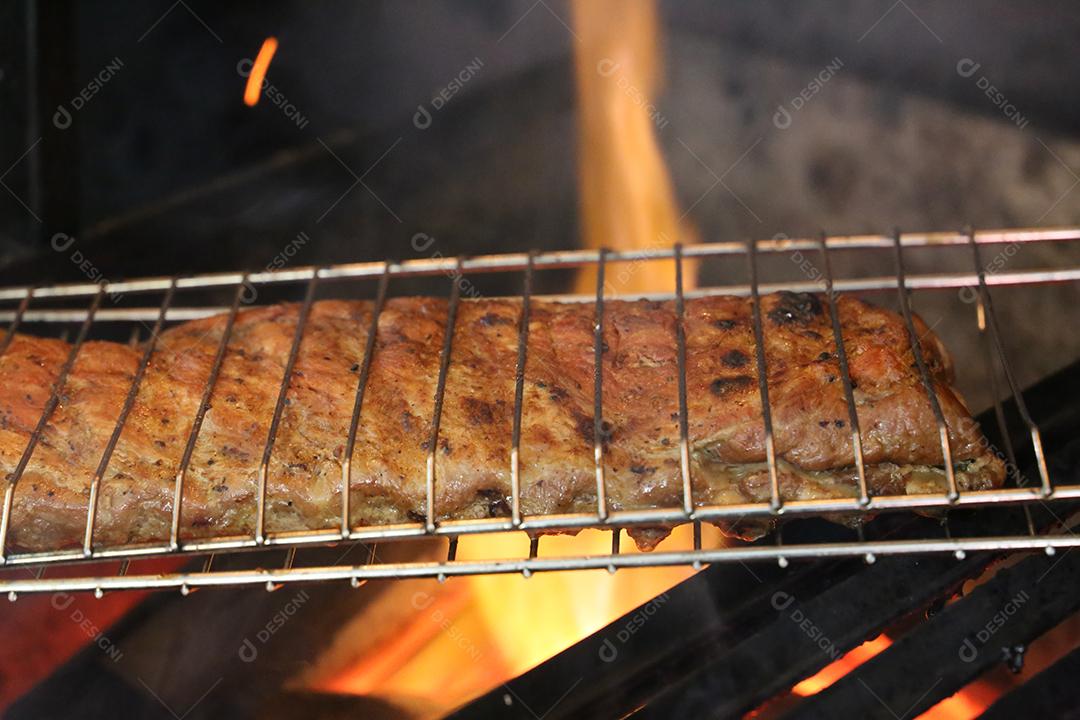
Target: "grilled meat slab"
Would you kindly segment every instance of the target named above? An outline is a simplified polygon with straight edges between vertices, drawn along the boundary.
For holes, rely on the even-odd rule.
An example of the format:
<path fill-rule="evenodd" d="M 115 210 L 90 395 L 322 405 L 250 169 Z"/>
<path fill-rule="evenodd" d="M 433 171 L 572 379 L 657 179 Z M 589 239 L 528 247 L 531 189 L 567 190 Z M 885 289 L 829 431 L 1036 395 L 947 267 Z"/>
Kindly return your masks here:
<path fill-rule="evenodd" d="M 382 314 L 352 463 L 351 504 L 353 526 L 420 520 L 425 516 L 425 476 L 439 363 L 447 317 L 447 301 L 433 298 L 389 299 Z M 340 524 L 343 456 L 373 305 L 365 301 L 321 301 L 312 305 L 269 465 L 266 512 L 267 532 L 336 527 Z M 239 313 L 184 484 L 181 538 L 254 533 L 258 469 L 299 314 L 298 305 L 278 305 Z M 675 310 L 671 302 L 611 301 L 605 304 L 602 435 L 609 507 L 614 510 L 681 506 L 679 451 Z M 520 300 L 463 300 L 459 306 L 436 454 L 435 514 L 438 519 L 509 515 L 510 453 Z M 175 326 L 162 334 L 100 487 L 94 546 L 168 539 L 175 477 L 226 322 L 223 315 Z M 857 492 L 849 417 L 827 305 L 820 295 L 781 293 L 761 298 L 768 385 L 783 499 L 853 497 Z M 521 508 L 528 515 L 597 510 L 594 466 L 593 305 L 536 300 L 531 307 L 521 440 Z M 764 501 L 770 497 L 750 300 L 717 296 L 686 301 L 688 410 L 694 502 L 699 505 Z M 86 342 L 61 393 L 61 398 L 16 488 L 9 544 L 21 550 L 56 549 L 81 543 L 91 482 L 138 366 L 143 349 L 107 342 Z M 942 492 L 946 485 L 938 430 L 900 317 L 851 297 L 837 299 L 858 413 L 869 485 L 874 494 Z M 16 335 L 0 361 L 0 470 L 11 477 L 71 346 L 58 340 Z M 949 428 L 960 490 L 1000 486 L 1005 470 L 953 388 L 950 362 L 938 339 L 918 320 L 921 347 Z M 663 534 L 642 529 L 635 536 L 647 546 Z"/>

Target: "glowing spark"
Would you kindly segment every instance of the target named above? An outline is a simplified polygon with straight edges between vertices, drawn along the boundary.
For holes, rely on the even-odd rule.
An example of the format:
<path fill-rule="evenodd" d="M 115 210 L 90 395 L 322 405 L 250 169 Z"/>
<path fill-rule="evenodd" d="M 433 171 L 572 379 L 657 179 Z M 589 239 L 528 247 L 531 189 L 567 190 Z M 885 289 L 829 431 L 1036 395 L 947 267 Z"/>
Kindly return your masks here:
<path fill-rule="evenodd" d="M 278 47 L 278 43 L 275 37 L 268 37 L 264 41 L 254 62 L 246 83 L 243 100 L 246 105 L 254 107 L 259 100 L 264 79 L 269 65 Z"/>

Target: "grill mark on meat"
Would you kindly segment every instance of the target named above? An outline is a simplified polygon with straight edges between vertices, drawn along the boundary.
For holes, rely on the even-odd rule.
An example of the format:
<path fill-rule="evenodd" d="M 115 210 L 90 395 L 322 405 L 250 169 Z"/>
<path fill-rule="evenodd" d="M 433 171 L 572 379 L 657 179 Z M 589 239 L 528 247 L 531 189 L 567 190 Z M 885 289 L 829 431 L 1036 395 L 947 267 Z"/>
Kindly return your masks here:
<path fill-rule="evenodd" d="M 495 410 L 493 404 L 473 397 L 466 397 L 464 401 L 465 410 L 470 423 L 475 426 L 485 425 L 489 425 L 495 422 Z"/>
<path fill-rule="evenodd" d="M 553 385 L 550 389 L 549 396 L 554 402 L 561 402 L 566 400 L 569 396 L 568 391 L 562 387 Z M 538 386 L 543 387 L 539 383 Z"/>
<path fill-rule="evenodd" d="M 733 368 L 739 368 L 745 366 L 749 361 L 749 356 L 745 353 L 737 349 L 732 349 L 721 356 L 721 361 L 726 367 Z"/>
<path fill-rule="evenodd" d="M 741 376 L 717 378 L 710 385 L 710 389 L 715 396 L 721 397 L 746 390 L 757 383 L 752 377 L 747 375 L 739 375 Z"/>
<path fill-rule="evenodd" d="M 780 301 L 768 312 L 768 316 L 776 325 L 799 324 L 808 324 L 823 314 L 822 304 L 816 295 L 809 293 L 795 293 L 787 291 L 782 291 L 777 294 Z M 821 336 L 815 333 L 817 339 L 821 340 Z"/>
<path fill-rule="evenodd" d="M 506 325 L 511 325 L 515 324 L 515 320 L 509 317 L 508 317 L 494 313 L 487 313 L 480 318 L 478 322 L 483 326 Z"/>

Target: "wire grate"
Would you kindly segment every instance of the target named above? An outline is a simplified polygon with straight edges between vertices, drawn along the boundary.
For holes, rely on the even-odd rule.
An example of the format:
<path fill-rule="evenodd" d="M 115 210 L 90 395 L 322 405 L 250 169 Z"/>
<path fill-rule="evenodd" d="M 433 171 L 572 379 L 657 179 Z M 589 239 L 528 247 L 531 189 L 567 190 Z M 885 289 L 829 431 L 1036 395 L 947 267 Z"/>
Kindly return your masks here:
<path fill-rule="evenodd" d="M 1080 486 L 1055 486 L 1048 469 L 1039 428 L 1028 411 L 1006 354 L 991 296 L 991 287 L 1071 283 L 1080 280 L 1080 267 L 1054 267 L 987 274 L 981 261 L 980 246 L 1010 243 L 1080 243 L 1080 228 L 877 235 L 712 243 L 639 253 L 579 250 L 349 264 L 251 273 L 222 273 L 111 282 L 0 289 L 0 299 L 18 306 L 0 310 L 0 322 L 10 323 L 0 353 L 7 349 L 11 335 L 27 323 L 81 323 L 43 412 L 5 489 L 0 529 L 0 565 L 24 572 L 0 579 L 0 591 L 20 592 L 173 588 L 187 591 L 196 587 L 345 579 L 356 583 L 368 579 L 573 570 L 761 560 L 787 561 L 801 558 L 951 552 L 960 557 L 973 550 L 1054 550 L 1080 545 L 1080 538 L 1066 531 L 1036 535 L 1030 512 L 1032 505 L 1080 499 Z M 342 489 L 350 487 L 353 454 L 375 348 L 376 330 L 393 278 L 441 274 L 454 278 L 439 365 L 426 470 L 426 514 L 418 523 L 359 527 L 350 526 L 349 492 L 343 492 L 340 525 L 324 530 L 272 533 L 265 528 L 267 474 L 288 390 L 316 290 L 323 283 L 354 278 L 374 278 L 378 284 L 341 467 Z M 608 263 L 640 260 L 673 259 L 676 270 L 674 294 L 648 297 L 675 300 L 681 502 L 679 507 L 632 510 L 612 510 L 606 499 L 603 414 L 604 271 Z M 559 296 L 561 300 L 594 303 L 594 461 L 597 503 L 596 512 L 526 517 L 521 511 L 520 444 L 524 377 L 535 272 L 543 269 L 595 266 L 599 289 L 595 297 Z M 439 423 L 450 365 L 462 274 L 511 271 L 523 273 L 522 312 L 519 320 L 512 435 L 506 442 L 511 490 L 509 518 L 437 521 L 434 511 Z M 184 541 L 179 532 L 186 473 L 247 287 L 283 284 L 304 288 L 304 295 L 258 469 L 256 525 L 254 534 Z M 82 547 L 55 552 L 7 553 L 13 499 L 21 476 L 63 392 L 68 375 L 94 324 L 154 322 L 117 422 L 91 481 Z M 218 314 L 227 313 L 224 329 L 175 478 L 168 542 L 140 546 L 98 547 L 93 542 L 98 491 L 164 324 Z M 818 291 L 824 289 L 843 382 L 857 485 L 853 498 L 789 500 L 782 496 L 772 432 L 760 295 L 777 290 Z M 713 294 L 750 296 L 770 484 L 768 502 L 698 506 L 693 501 L 687 417 L 685 299 Z M 921 379 L 939 429 L 948 487 L 945 493 L 924 495 L 872 495 L 868 490 L 859 421 L 835 296 L 837 292 L 896 291 Z M 1000 366 L 1030 438 L 1040 478 L 1039 486 L 958 492 L 948 432 L 919 344 L 911 309 L 911 293 L 920 290 L 977 287 L 977 322 L 988 368 Z M 883 512 L 1005 505 L 1024 509 L 1028 533 L 988 537 L 953 537 L 925 539 L 865 539 L 860 524 L 858 540 L 808 544 L 776 544 L 702 548 L 700 522 L 835 514 L 860 517 Z M 569 531 L 588 528 L 613 532 L 611 553 L 567 558 L 541 557 L 538 538 L 532 537 L 528 557 L 458 561 L 457 537 L 484 533 Z M 444 536 L 450 541 L 446 561 L 385 564 L 373 561 L 353 566 L 296 566 L 296 548 L 345 542 L 372 542 Z M 693 524 L 693 547 L 638 555 L 620 552 L 619 538 L 623 527 Z M 750 282 L 685 291 L 684 260 L 739 255 L 745 257 Z M 759 280 L 759 256 L 812 250 L 822 259 L 823 279 L 765 284 Z M 834 278 L 829 254 L 839 250 L 893 250 L 895 273 L 889 276 Z M 905 249 L 970 247 L 973 264 L 969 272 L 910 274 L 905 267 Z M 214 570 L 212 560 L 216 552 L 287 548 L 285 566 L 252 570 Z M 147 574 L 127 564 L 134 559 L 207 555 L 202 570 Z M 120 559 L 123 571 L 112 576 L 89 572 L 62 577 L 47 573 L 53 565 Z M 177 294 L 233 288 L 229 307 L 179 307 Z M 164 293 L 157 307 L 102 308 L 106 296 Z M 994 409 L 1012 468 L 1017 465 L 1000 400 Z M 67 303 L 88 303 L 87 307 L 34 307 L 49 298 Z"/>

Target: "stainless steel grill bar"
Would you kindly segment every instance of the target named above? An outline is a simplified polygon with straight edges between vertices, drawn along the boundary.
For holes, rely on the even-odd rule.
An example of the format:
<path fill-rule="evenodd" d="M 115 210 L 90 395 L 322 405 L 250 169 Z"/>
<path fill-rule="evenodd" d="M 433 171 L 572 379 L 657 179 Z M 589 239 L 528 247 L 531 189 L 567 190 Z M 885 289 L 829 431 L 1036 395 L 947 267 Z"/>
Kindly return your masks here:
<path fill-rule="evenodd" d="M 384 270 L 383 262 L 367 262 L 318 267 L 310 266 L 252 273 L 246 278 L 252 285 L 308 281 L 317 273 L 322 280 L 379 276 Z M 979 230 L 975 241 L 980 244 L 1063 242 L 1080 240 L 1080 227 L 1044 229 Z M 472 256 L 462 262 L 462 272 L 522 271 L 528 262 L 529 253 Z M 599 260 L 599 250 L 572 250 L 536 253 L 534 263 L 537 269 L 568 268 L 596 264 Z M 459 258 L 443 257 L 407 260 L 393 264 L 390 273 L 396 276 L 437 275 L 455 271 Z M 830 250 L 885 249 L 893 248 L 894 238 L 889 235 L 830 236 L 827 240 Z M 933 232 L 929 233 L 904 233 L 903 247 L 928 247 L 966 245 L 969 241 L 965 232 Z M 243 273 L 210 273 L 184 277 L 177 280 L 177 288 L 181 290 L 235 285 L 243 280 Z M 104 283 L 107 294 L 165 291 L 173 278 L 157 277 Z M 746 243 L 733 241 L 696 244 L 683 249 L 686 258 L 702 258 L 743 254 Z M 759 240 L 758 249 L 763 252 L 813 251 L 818 248 L 819 238 L 803 238 Z M 36 297 L 55 297 L 90 296 L 98 290 L 93 283 L 73 283 L 37 288 Z M 674 258 L 674 249 L 654 249 L 644 255 L 640 250 L 608 251 L 607 262 L 636 262 L 644 258 L 657 260 Z M 30 290 L 29 286 L 0 289 L 0 301 L 22 299 Z"/>
<path fill-rule="evenodd" d="M 1023 286 L 1072 283 L 1080 281 L 1080 267 L 1050 268 L 997 273 L 986 278 L 986 284 L 991 287 Z M 911 275 L 906 278 L 908 290 L 943 290 L 969 288 L 977 285 L 979 277 L 974 273 Z M 879 276 L 864 278 L 834 278 L 835 292 L 854 293 L 896 291 L 898 284 L 896 276 Z M 157 311 L 157 307 L 102 309 L 96 318 L 100 322 L 154 321 Z M 24 322 L 72 323 L 84 321 L 86 310 L 68 309 L 42 310 L 26 310 Z M 167 314 L 166 319 L 171 322 L 201 319 L 227 312 L 229 307 L 210 306 L 206 307 L 173 307 Z M 683 297 L 691 299 L 719 294 L 745 297 L 751 295 L 751 288 L 745 284 L 727 284 L 686 291 Z M 802 281 L 759 283 L 759 293 L 766 294 L 785 290 L 795 292 L 816 292 L 820 290 L 820 281 Z M 544 295 L 533 299 L 564 302 L 594 302 L 594 295 Z M 674 299 L 674 293 L 644 293 L 633 297 L 640 299 L 659 301 L 670 301 Z M 0 310 L 0 322 L 12 322 L 16 310 Z M 320 280 L 326 279 L 321 273 Z"/>
<path fill-rule="evenodd" d="M 83 322 L 76 348 L 93 322 L 157 319 L 157 323 L 229 311 L 229 318 L 174 487 L 173 524 L 168 544 L 93 548 L 94 514 L 90 509 L 82 548 L 4 557 L 12 500 L 8 496 L 0 534 L 0 560 L 11 566 L 36 566 L 41 581 L 46 564 L 108 559 L 126 561 L 165 553 L 188 554 L 281 547 L 293 554 L 302 545 L 444 536 L 451 540 L 447 563 L 434 563 L 431 573 L 410 562 L 411 574 L 388 576 L 444 577 L 496 566 L 479 572 L 531 572 L 579 567 L 615 568 L 668 563 L 673 556 L 693 564 L 764 557 L 785 558 L 883 554 L 895 552 L 969 551 L 988 541 L 1028 542 L 1002 549 L 1049 549 L 1075 546 L 1031 533 L 1017 538 L 951 538 L 934 541 L 865 541 L 829 544 L 824 552 L 810 545 L 763 547 L 701 550 L 700 522 L 783 515 L 851 514 L 988 505 L 1016 506 L 1028 513 L 1031 502 L 1050 504 L 1080 499 L 1080 486 L 1053 487 L 1045 470 L 1038 430 L 1023 406 L 1021 413 L 1032 430 L 1043 486 L 911 496 L 871 496 L 867 488 L 854 393 L 840 326 L 835 292 L 897 290 L 916 360 L 920 361 L 910 304 L 910 291 L 978 286 L 983 338 L 993 340 L 1012 389 L 1021 403 L 997 329 L 988 287 L 1080 281 L 1080 267 L 1025 270 L 987 275 L 980 266 L 979 245 L 994 243 L 1080 241 L 1080 227 L 1054 231 L 1007 231 L 828 238 L 681 246 L 647 255 L 648 259 L 672 258 L 676 264 L 675 294 L 647 296 L 653 299 L 674 299 L 677 312 L 676 335 L 679 371 L 681 507 L 615 512 L 607 507 L 604 459 L 607 424 L 603 422 L 604 272 L 607 262 L 641 261 L 641 252 L 579 251 L 357 264 L 254 274 L 251 284 L 308 282 L 308 286 L 260 469 L 259 509 L 255 536 L 216 537 L 180 543 L 178 535 L 184 476 L 223 361 L 247 276 L 231 273 L 191 278 L 153 278 L 99 286 L 81 285 L 0 290 L 0 300 L 18 300 L 18 308 L 0 311 L 0 321 L 12 321 L 11 332 L 26 322 Z M 364 359 L 370 365 L 379 316 L 390 277 L 440 274 L 454 277 L 428 453 L 427 511 L 422 522 L 351 528 L 348 510 L 351 471 L 343 465 L 342 525 L 334 529 L 270 533 L 264 528 L 268 463 L 316 283 L 326 280 L 378 276 L 380 284 Z M 821 282 L 759 283 L 756 253 L 813 249 L 822 254 L 835 342 L 852 429 L 852 448 L 860 484 L 851 498 L 785 502 L 781 496 L 769 400 L 761 296 L 777 290 L 820 291 Z M 511 440 L 511 517 L 435 522 L 435 456 L 460 294 L 458 282 L 464 272 L 524 270 L 525 278 L 515 390 L 514 428 Z M 598 512 L 521 517 L 520 435 L 533 274 L 536 269 L 598 265 L 597 296 L 558 296 L 551 299 L 595 303 L 594 346 L 594 462 L 597 472 Z M 771 494 L 768 502 L 695 508 L 690 464 L 686 367 L 685 300 L 720 292 L 751 297 Z M 515 530 L 534 532 L 591 528 L 612 530 L 612 554 L 583 558 L 539 558 L 535 539 L 528 558 L 466 563 L 455 560 L 458 536 Z M 695 551 L 625 556 L 618 552 L 622 527 L 680 524 L 694 522 Z M 682 259 L 734 255 L 746 252 L 751 274 L 750 283 L 684 291 Z M 170 297 L 158 308 L 29 309 L 31 297 L 79 298 L 89 289 L 97 290 L 96 306 L 105 292 L 169 291 Z M 903 264 L 903 248 L 964 245 L 971 247 L 975 272 L 906 276 Z M 859 248 L 893 249 L 898 267 L 896 277 L 833 279 L 829 252 Z M 237 283 L 237 295 L 231 308 L 179 308 L 171 306 L 171 294 L 178 289 L 222 286 Z M 936 411 L 949 489 L 957 491 L 948 433 L 935 393 L 927 393 Z M 290 558 L 285 567 L 267 571 L 259 579 L 238 581 L 276 583 L 307 579 L 316 568 L 294 568 Z M 199 579 L 180 573 L 168 575 L 171 588 L 231 583 L 215 571 Z M 351 581 L 382 577 L 383 567 L 369 563 L 346 570 Z M 108 447 L 91 489 L 92 505 L 108 466 Z M 353 449 L 363 401 L 357 399 L 350 443 Z M 89 584 L 86 589 L 113 590 L 115 578 Z M 919 371 L 925 388 L 933 387 L 924 360 Z M 121 418 L 114 429 L 113 450 L 124 425 Z M 134 381 L 124 405 L 133 400 L 138 383 Z M 0 578 L 0 590 L 18 588 Z M 1016 467 L 1011 445 L 1006 447 L 1012 467 Z M 10 332 L 0 343 L 0 353 L 11 338 Z M 366 377 L 357 383 L 360 397 Z M 141 584 L 145 576 L 130 576 Z M 151 334 L 152 346 L 160 328 Z"/>
<path fill-rule="evenodd" d="M 350 506 L 351 496 L 352 461 L 365 393 L 376 346 L 379 319 L 384 307 L 390 279 L 389 269 L 391 264 L 387 261 L 384 265 L 384 271 L 380 278 L 365 345 L 364 353 L 360 368 L 358 381 L 342 465 L 342 501 L 341 534 L 343 538 L 348 538 L 351 526 L 351 510 Z"/>
<path fill-rule="evenodd" d="M 228 345 L 246 286 L 246 275 L 242 275 L 236 286 L 234 297 L 203 392 L 175 477 L 173 502 L 170 529 L 169 550 L 176 551 L 179 547 L 179 534 L 183 497 L 183 487 L 201 428 L 226 355 Z"/>
<path fill-rule="evenodd" d="M 702 546 L 701 521 L 695 520 L 693 523 L 693 528 L 692 532 L 693 536 L 693 550 L 700 553 Z M 701 569 L 703 565 L 700 559 L 693 561 L 692 564 L 695 570 Z"/>
<path fill-rule="evenodd" d="M 165 293 L 157 319 L 128 391 L 125 401 L 95 472 L 91 480 L 83 545 L 83 554 L 88 557 L 92 555 L 93 534 L 96 520 L 98 505 L 98 497 L 101 483 L 122 433 L 128 417 L 135 403 L 138 393 L 156 347 L 159 335 L 165 322 L 165 314 L 172 301 L 175 291 L 175 282 Z"/>
<path fill-rule="evenodd" d="M 146 590 L 255 585 L 272 583 L 389 579 L 428 578 L 484 574 L 531 573 L 573 570 L 667 566 L 774 560 L 784 557 L 790 560 L 820 558 L 869 557 L 908 554 L 974 552 L 1005 552 L 1080 548 L 1080 534 L 1027 537 L 993 537 L 917 540 L 868 540 L 861 542 L 752 546 L 666 552 L 542 558 L 531 552 L 529 558 L 468 561 L 302 567 L 225 571 L 89 577 L 59 577 L 0 580 L 0 589 L 13 593 L 103 591 L 142 589 Z"/>
<path fill-rule="evenodd" d="M 905 282 L 905 272 L 902 246 L 900 240 L 901 232 L 897 229 L 894 235 L 895 258 L 898 282 L 898 297 L 907 330 L 911 350 L 938 427 L 948 491 L 946 496 L 954 503 L 959 494 L 953 463 L 951 444 L 947 424 L 939 402 L 933 381 L 930 376 L 923 355 L 920 337 L 916 333 L 910 305 L 910 293 Z"/>
<path fill-rule="evenodd" d="M 0 358 L 6 353 L 12 342 L 26 312 L 32 297 L 32 288 L 21 301 L 0 344 Z M 10 514 L 10 509 L 3 511 L 4 517 L 0 519 L 0 564 L 3 564 L 3 553 L 4 543 L 8 531 L 7 524 L 2 521 Z M 5 492 L 4 507 L 9 506 L 11 501 L 7 498 L 7 492 Z M 13 497 L 13 488 L 10 489 Z"/>
<path fill-rule="evenodd" d="M 987 315 L 987 325 L 1000 359 L 1003 370 L 1019 412 L 1031 436 L 1044 496 L 1049 497 L 1054 491 L 1046 463 L 1040 431 L 1029 413 L 1021 391 L 1012 372 L 1007 353 L 1001 338 L 991 296 L 986 283 L 986 274 L 981 262 L 978 245 L 975 241 L 975 232 L 969 229 L 968 236 L 976 271 L 979 279 L 979 295 Z"/>
<path fill-rule="evenodd" d="M 694 506 L 690 463 L 689 444 L 687 382 L 684 289 L 683 278 L 683 257 L 681 244 L 675 244 L 676 290 L 675 306 L 676 312 L 676 342 L 678 385 L 680 470 L 683 488 L 683 509 L 688 519 L 693 518 Z"/>
<path fill-rule="evenodd" d="M 603 384 L 604 322 L 604 281 L 607 251 L 601 247 L 598 255 L 597 272 L 597 287 L 595 303 L 594 335 L 594 465 L 596 482 L 597 518 L 602 522 L 608 518 L 608 511 L 604 458 Z"/>
<path fill-rule="evenodd" d="M 781 496 L 773 432 L 771 408 L 769 398 L 765 344 L 762 323 L 756 254 L 756 241 L 750 240 L 747 255 L 750 280 L 753 329 L 755 340 L 755 353 L 764 428 L 764 444 L 770 484 L 770 506 L 773 512 L 778 514 L 783 511 L 783 500 Z"/>
<path fill-rule="evenodd" d="M 864 525 L 860 524 L 856 526 L 856 530 L 858 538 L 858 545 L 865 547 L 867 543 L 865 536 L 865 529 Z M 876 554 L 871 551 L 866 551 L 863 555 L 864 562 L 869 565 L 876 562 Z"/>
<path fill-rule="evenodd" d="M 894 496 L 872 496 L 867 506 L 860 506 L 858 499 L 788 500 L 784 506 L 784 516 L 835 514 L 855 514 L 903 511 L 945 510 L 956 507 L 1012 506 L 1041 501 L 1041 494 L 1037 488 L 1008 488 L 995 490 L 966 491 L 953 503 L 944 495 Z M 673 526 L 685 522 L 685 513 L 681 508 L 655 509 L 611 512 L 606 522 L 598 524 L 595 513 L 566 514 L 525 517 L 518 529 L 528 532 L 651 525 Z M 259 549 L 268 546 L 280 547 L 334 543 L 342 539 L 339 531 L 335 529 L 268 533 L 264 545 L 257 545 L 251 536 L 232 536 L 184 542 L 176 552 L 188 554 Z M 167 545 L 150 544 L 95 549 L 91 558 L 85 558 L 79 549 L 9 555 L 6 564 L 14 566 L 153 556 L 173 550 Z M 348 539 L 362 542 L 419 539 L 430 535 L 422 522 L 353 528 Z M 770 503 L 698 506 L 695 511 L 695 523 L 745 518 L 774 516 Z M 442 521 L 433 532 L 437 536 L 468 535 L 510 531 L 514 529 L 510 519 L 487 519 Z M 1080 486 L 1061 486 L 1046 503 L 1080 500 Z"/>
<path fill-rule="evenodd" d="M 529 548 L 528 561 L 534 561 L 538 556 L 540 536 L 532 536 L 530 539 L 530 544 Z M 524 578 L 529 578 L 533 572 L 530 567 L 523 567 L 520 571 Z"/>
<path fill-rule="evenodd" d="M 830 256 L 824 232 L 820 238 L 820 249 L 824 271 L 824 276 L 827 302 L 829 309 L 841 378 L 847 406 L 852 439 L 853 456 L 858 480 L 859 504 L 866 506 L 870 499 L 865 470 L 865 464 L 861 440 L 861 433 L 848 359 L 843 337 L 836 296 L 834 290 Z"/>
<path fill-rule="evenodd" d="M 299 313 L 293 339 L 284 371 L 258 472 L 255 542 L 262 545 L 265 541 L 265 518 L 269 465 L 280 422 L 282 416 L 304 332 L 310 313 L 315 294 L 318 278 L 317 273 L 308 281 L 305 295 Z"/>
<path fill-rule="evenodd" d="M 103 284 L 94 296 L 86 317 L 81 326 L 79 332 L 55 381 L 50 396 L 22 454 L 6 485 L 2 513 L 0 520 L 0 565 L 4 564 L 7 558 L 6 550 L 15 489 L 41 437 L 50 418 L 58 405 L 69 375 L 94 320 L 94 316 L 105 296 Z"/>
<path fill-rule="evenodd" d="M 533 253 L 530 253 L 525 271 L 521 313 L 519 322 L 518 341 L 518 350 L 515 375 L 515 388 L 511 443 L 510 467 L 511 485 L 511 522 L 514 527 L 521 525 L 521 489 L 520 466 L 520 450 L 524 387 L 527 358 L 527 345 L 529 337 L 530 310 L 534 269 L 533 260 Z"/>
<path fill-rule="evenodd" d="M 976 322 L 979 330 L 985 369 L 990 381 L 996 423 L 1005 449 L 1007 480 L 1011 479 L 1018 488 L 1026 484 L 1019 470 L 1012 441 L 1009 434 L 1001 399 L 996 365 L 993 360 L 993 351 L 990 345 L 985 319 L 985 310 L 982 297 L 978 296 L 976 300 Z M 1021 506 L 1029 535 L 1036 535 L 1034 519 L 1029 506 L 1025 504 Z M 991 446 L 989 450 L 1000 456 L 998 449 Z"/>
<path fill-rule="evenodd" d="M 449 300 L 446 328 L 444 332 L 444 342 L 440 358 L 440 363 L 434 402 L 431 433 L 427 450 L 425 528 L 428 534 L 436 531 L 435 512 L 436 455 L 438 450 L 439 432 L 447 376 L 451 359 L 457 312 L 460 299 L 460 281 L 463 276 L 463 258 L 458 258 L 455 273 L 451 277 L 451 288 Z"/>
<path fill-rule="evenodd" d="M 447 552 L 446 563 L 452 563 L 456 561 L 458 542 L 458 536 L 452 536 L 449 538 Z M 441 583 L 444 582 L 447 578 L 445 574 L 440 573 L 437 577 L 437 581 Z"/>
<path fill-rule="evenodd" d="M 1018 466 L 1014 447 L 1009 434 L 1001 399 L 997 369 L 993 359 L 993 350 L 990 346 L 987 327 L 985 306 L 980 295 L 976 300 L 976 321 L 982 341 L 984 362 L 986 373 L 990 379 L 996 423 L 1003 443 L 1005 447 L 1005 456 L 1010 466 L 1010 473 L 1018 473 Z M 1018 476 L 1013 478 L 1014 482 L 1019 486 L 1023 486 L 1022 478 Z"/>
<path fill-rule="evenodd" d="M 12 341 L 22 322 L 32 297 L 33 289 L 21 300 L 10 321 L 10 324 L 2 340 L 0 340 L 0 357 L 6 352 Z"/>

